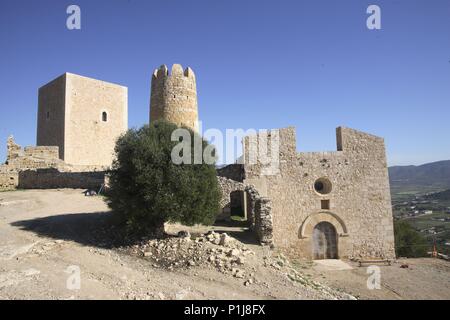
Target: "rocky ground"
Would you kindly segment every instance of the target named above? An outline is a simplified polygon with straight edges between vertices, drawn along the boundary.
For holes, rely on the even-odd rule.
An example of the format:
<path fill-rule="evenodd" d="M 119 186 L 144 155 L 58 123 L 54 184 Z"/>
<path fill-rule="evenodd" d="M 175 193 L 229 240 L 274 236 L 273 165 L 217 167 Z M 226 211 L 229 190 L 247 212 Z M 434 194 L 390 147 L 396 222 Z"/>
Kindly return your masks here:
<path fill-rule="evenodd" d="M 195 227 L 189 228 L 179 225 L 166 225 L 168 235 L 162 239 L 142 239 L 132 242 L 117 241 L 119 232 L 110 226 L 110 214 L 101 197 L 85 197 L 80 190 L 30 190 L 0 193 L 0 299 L 354 299 L 354 295 L 360 298 L 449 298 L 449 269 L 447 261 L 440 265 L 434 259 L 431 264 L 425 259 L 417 259 L 406 272 L 397 265 L 383 269 L 383 290 L 370 291 L 366 289 L 367 275 L 364 268 L 358 268 L 350 263 L 348 270 L 335 270 L 331 267 L 320 267 L 309 261 L 290 261 L 277 252 L 258 245 L 251 233 L 239 226 L 218 225 L 211 227 Z M 77 271 L 80 271 L 80 288 L 74 286 Z M 422 296 L 420 289 L 427 283 L 434 290 L 425 290 Z M 400 273 L 404 280 L 397 280 Z"/>

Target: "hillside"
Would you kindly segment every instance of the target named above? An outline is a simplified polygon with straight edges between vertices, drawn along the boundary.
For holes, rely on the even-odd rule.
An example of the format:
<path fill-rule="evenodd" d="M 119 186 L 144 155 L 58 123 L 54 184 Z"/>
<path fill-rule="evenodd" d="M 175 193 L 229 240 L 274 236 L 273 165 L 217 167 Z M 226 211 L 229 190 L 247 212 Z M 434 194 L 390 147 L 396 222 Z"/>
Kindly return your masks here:
<path fill-rule="evenodd" d="M 431 195 L 426 196 L 427 199 L 437 200 L 446 201 L 450 201 L 450 189 L 447 189 L 447 190 L 430 194 Z"/>
<path fill-rule="evenodd" d="M 446 245 L 450 240 L 450 221 L 449 217 L 450 201 L 450 161 L 440 161 L 417 166 L 398 166 L 389 168 L 393 209 L 394 216 L 398 219 L 406 219 L 412 227 L 426 238 L 429 248 L 435 245 L 440 253 L 446 254 L 450 254 L 450 247 Z"/>
<path fill-rule="evenodd" d="M 391 187 L 393 193 L 403 191 L 425 191 L 443 189 L 450 189 L 450 160 L 447 160 L 424 164 L 419 166 L 397 166 L 389 167 L 389 174 Z"/>

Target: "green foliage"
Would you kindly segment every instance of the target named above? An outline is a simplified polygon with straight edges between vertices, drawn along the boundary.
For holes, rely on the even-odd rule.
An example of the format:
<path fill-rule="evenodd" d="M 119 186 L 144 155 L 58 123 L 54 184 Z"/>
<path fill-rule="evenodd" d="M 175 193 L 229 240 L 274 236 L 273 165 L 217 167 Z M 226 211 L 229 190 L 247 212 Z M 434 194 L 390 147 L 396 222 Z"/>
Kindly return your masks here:
<path fill-rule="evenodd" d="M 163 121 L 156 121 L 139 129 L 132 129 L 118 139 L 115 149 L 116 157 L 110 172 L 109 190 L 106 195 L 106 201 L 120 223 L 124 223 L 130 233 L 137 235 L 146 235 L 162 229 L 164 222 L 179 222 L 186 225 L 213 223 L 219 208 L 220 193 L 216 176 L 215 164 L 174 164 L 171 159 L 172 148 L 180 142 L 171 140 L 172 132 L 177 129 L 176 125 Z M 192 143 L 191 148 L 192 159 L 194 152 L 194 134 L 199 140 L 204 150 L 209 144 L 189 129 Z"/>
<path fill-rule="evenodd" d="M 407 221 L 403 220 L 394 221 L 395 245 L 397 257 L 422 257 L 427 256 L 427 251 L 429 251 L 430 247 L 426 240 L 420 233 L 413 229 Z"/>

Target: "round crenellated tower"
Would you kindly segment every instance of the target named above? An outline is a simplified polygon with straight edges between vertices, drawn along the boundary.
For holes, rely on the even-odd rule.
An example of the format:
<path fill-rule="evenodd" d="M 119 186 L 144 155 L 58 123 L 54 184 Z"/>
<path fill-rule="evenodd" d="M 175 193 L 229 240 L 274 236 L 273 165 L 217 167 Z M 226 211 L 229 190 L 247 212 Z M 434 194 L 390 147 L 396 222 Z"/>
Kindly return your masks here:
<path fill-rule="evenodd" d="M 173 64 L 170 75 L 166 65 L 162 65 L 160 68 L 155 70 L 152 76 L 151 87 L 150 110 L 150 122 L 156 120 L 163 119 L 176 124 L 179 126 L 184 126 L 192 129 L 198 133 L 198 112 L 196 86 L 196 82 L 194 72 L 189 67 L 184 70 L 180 64 Z"/>

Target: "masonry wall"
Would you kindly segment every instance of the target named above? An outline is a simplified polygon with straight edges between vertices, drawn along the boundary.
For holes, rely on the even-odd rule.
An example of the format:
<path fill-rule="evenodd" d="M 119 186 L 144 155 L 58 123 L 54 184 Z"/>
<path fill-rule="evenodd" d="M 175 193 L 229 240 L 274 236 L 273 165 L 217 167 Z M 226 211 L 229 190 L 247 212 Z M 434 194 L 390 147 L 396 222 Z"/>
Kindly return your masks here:
<path fill-rule="evenodd" d="M 59 148 L 56 146 L 28 146 L 24 148 L 24 157 L 31 157 L 52 160 L 58 159 L 59 155 Z"/>
<path fill-rule="evenodd" d="M 54 168 L 47 169 L 24 170 L 18 173 L 18 188 L 25 189 L 43 189 L 66 188 L 70 188 L 91 189 L 98 190 L 105 181 L 105 172 L 62 172 Z"/>
<path fill-rule="evenodd" d="M 26 147 L 23 149 L 15 143 L 12 137 L 9 137 L 7 145 L 8 147 L 7 160 L 5 164 L 0 166 L 0 191 L 13 190 L 18 187 L 20 179 L 19 172 L 23 170 L 42 168 L 54 168 L 64 165 L 63 161 L 59 159 L 58 147 Z"/>
<path fill-rule="evenodd" d="M 67 74 L 67 91 L 66 93 L 67 105 L 66 141 L 65 162 L 74 165 L 86 165 L 107 166 L 111 164 L 114 157 L 114 149 L 117 138 L 126 131 L 128 126 L 127 93 L 127 88 L 119 85 L 71 74 Z M 107 121 L 102 121 L 102 115 L 105 111 L 107 116 Z"/>
<path fill-rule="evenodd" d="M 395 254 L 392 213 L 385 150 L 383 139 L 348 128 L 337 128 L 337 151 L 329 152 L 296 153 L 295 128 L 279 129 L 280 143 L 280 158 L 279 173 L 272 175 L 263 175 L 264 166 L 259 163 L 245 166 L 246 183 L 255 185 L 261 194 L 272 201 L 273 229 L 274 244 L 291 256 L 306 258 L 312 258 L 312 234 L 314 226 L 323 221 L 332 223 L 338 234 L 338 253 L 340 258 L 393 258 Z M 315 191 L 314 184 L 318 178 L 327 178 L 331 183 L 331 192 L 324 195 Z M 256 143 L 247 138 L 244 141 L 244 153 L 251 149 L 249 143 Z M 329 200 L 330 209 L 322 209 L 322 200 Z"/>
<path fill-rule="evenodd" d="M 234 191 L 245 191 L 246 187 L 242 182 L 235 181 L 231 179 L 225 177 L 217 176 L 218 184 L 221 191 L 221 198 L 219 202 L 221 210 L 217 216 L 216 220 L 220 221 L 221 220 L 229 220 L 231 211 L 231 201 L 230 194 Z"/>
<path fill-rule="evenodd" d="M 238 191 L 245 192 L 247 203 L 247 219 L 248 227 L 253 230 L 260 243 L 266 245 L 271 245 L 273 242 L 273 226 L 271 204 L 270 199 L 262 197 L 254 186 L 245 184 L 222 176 L 217 176 L 218 182 L 222 194 L 220 202 L 221 211 L 217 216 L 216 220 L 230 220 L 230 207 L 232 200 L 230 197 L 231 193 Z"/>
<path fill-rule="evenodd" d="M 66 91 L 66 74 L 64 74 L 39 89 L 38 96 L 37 132 L 37 146 L 57 146 L 59 149 L 59 158 L 64 160 L 65 154 L 65 109 L 66 99 L 65 95 Z"/>
<path fill-rule="evenodd" d="M 9 169 L 5 166 L 0 166 L 0 191 L 14 190 L 17 187 L 18 183 L 18 172 L 15 170 L 11 170 Z"/>
<path fill-rule="evenodd" d="M 16 144 L 12 136 L 10 136 L 7 141 L 7 159 L 5 165 L 0 166 L 3 172 L 9 171 L 38 168 L 44 168 L 55 167 L 64 165 L 64 162 L 59 159 L 59 151 L 57 146 L 30 146 L 23 148 L 20 145 Z"/>
<path fill-rule="evenodd" d="M 181 126 L 185 126 L 198 132 L 198 109 L 197 102 L 196 81 L 194 73 L 189 67 L 184 70 L 180 64 L 173 64 L 170 75 L 167 66 L 164 65 L 154 71 L 151 83 L 150 114 L 150 121 L 163 119 Z"/>
<path fill-rule="evenodd" d="M 7 160 L 5 164 L 0 166 L 0 191 L 11 190 L 18 188 L 29 188 L 33 189 L 42 188 L 96 188 L 104 182 L 104 167 L 88 166 L 72 166 L 59 159 L 58 147 L 52 146 L 22 147 L 14 142 L 13 136 L 9 136 L 7 144 Z"/>

